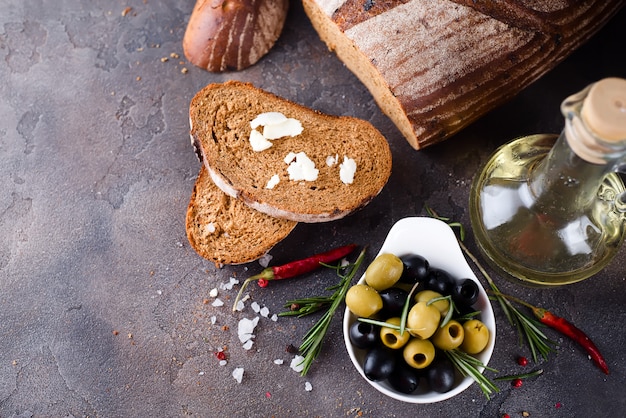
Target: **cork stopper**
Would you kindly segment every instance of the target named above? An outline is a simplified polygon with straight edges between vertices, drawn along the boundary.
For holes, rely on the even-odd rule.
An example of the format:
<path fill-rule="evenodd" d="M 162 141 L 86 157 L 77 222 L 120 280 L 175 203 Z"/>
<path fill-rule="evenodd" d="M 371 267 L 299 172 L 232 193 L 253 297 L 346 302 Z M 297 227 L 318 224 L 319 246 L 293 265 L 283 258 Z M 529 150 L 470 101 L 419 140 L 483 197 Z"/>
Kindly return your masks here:
<path fill-rule="evenodd" d="M 626 80 L 619 78 L 607 78 L 597 82 L 593 85 L 584 101 L 582 109 L 582 117 L 587 127 L 593 131 L 595 135 L 607 142 L 615 142 L 626 141 Z"/>

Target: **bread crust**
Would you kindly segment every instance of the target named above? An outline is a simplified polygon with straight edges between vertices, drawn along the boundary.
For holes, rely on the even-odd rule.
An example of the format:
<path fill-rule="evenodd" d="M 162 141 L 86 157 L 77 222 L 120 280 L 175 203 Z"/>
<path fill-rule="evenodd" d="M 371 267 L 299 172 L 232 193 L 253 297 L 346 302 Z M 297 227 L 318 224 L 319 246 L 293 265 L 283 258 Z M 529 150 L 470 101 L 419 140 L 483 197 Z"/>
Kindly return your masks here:
<path fill-rule="evenodd" d="M 381 109 L 395 124 L 413 148 L 419 149 L 450 137 L 483 115 L 511 98 L 554 67 L 605 24 L 624 4 L 624 0 L 484 0 L 379 0 L 303 0 L 304 9 L 322 39 L 370 91 Z"/>
<path fill-rule="evenodd" d="M 225 83 L 208 85 L 195 95 L 190 104 L 191 136 L 202 156 L 203 161 L 217 186 L 227 194 L 240 200 L 256 210 L 272 216 L 299 222 L 324 222 L 339 219 L 365 206 L 382 190 L 391 173 L 391 152 L 386 140 L 379 131 L 366 121 L 351 117 L 326 115 L 257 88 L 248 83 L 230 81 Z M 303 131 L 301 135 L 274 140 L 271 148 L 257 153 L 252 150 L 249 141 L 251 131 L 250 122 L 258 115 L 268 111 L 280 112 L 303 123 Z M 289 179 L 285 157 L 290 153 L 304 152 L 314 163 L 320 173 L 316 181 L 294 181 Z M 339 177 L 339 164 L 345 156 L 354 159 L 357 167 L 353 184 L 344 184 Z M 272 190 L 265 187 L 272 175 L 279 175 L 280 181 Z M 329 156 L 337 156 L 340 162 L 330 167 L 325 162 Z"/>
<path fill-rule="evenodd" d="M 288 236 L 291 231 L 296 227 L 297 223 L 292 221 L 271 217 L 250 208 L 239 200 L 231 198 L 222 192 L 212 181 L 206 168 L 202 165 L 195 183 L 186 214 L 186 232 L 190 245 L 201 256 L 212 261 L 219 267 L 225 264 L 240 264 L 250 262 L 260 258 L 268 252 L 278 243 Z"/>
<path fill-rule="evenodd" d="M 197 0 L 193 10 L 183 38 L 183 51 L 188 60 L 193 64 L 212 72 L 237 71 L 244 69 L 254 64 L 271 49 L 281 34 L 287 14 L 289 4 L 289 0 Z"/>

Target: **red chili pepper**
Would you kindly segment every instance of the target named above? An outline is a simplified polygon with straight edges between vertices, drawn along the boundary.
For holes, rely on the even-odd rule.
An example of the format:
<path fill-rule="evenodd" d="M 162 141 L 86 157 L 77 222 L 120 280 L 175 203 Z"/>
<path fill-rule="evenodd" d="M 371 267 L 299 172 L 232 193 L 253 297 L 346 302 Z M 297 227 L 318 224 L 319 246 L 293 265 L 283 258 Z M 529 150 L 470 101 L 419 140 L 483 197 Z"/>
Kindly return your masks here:
<path fill-rule="evenodd" d="M 323 253 L 321 253 L 299 260 L 294 261 L 280 266 L 269 267 L 265 269 L 260 273 L 249 278 L 244 281 L 234 302 L 233 311 L 235 311 L 238 302 L 244 290 L 251 281 L 258 281 L 261 287 L 267 287 L 268 281 L 285 279 L 295 277 L 312 271 L 322 266 L 322 263 L 327 264 L 332 263 L 341 259 L 353 252 L 356 247 L 356 243 L 344 246 L 338 247 Z"/>
<path fill-rule="evenodd" d="M 533 307 L 532 310 L 535 316 L 544 324 L 560 332 L 579 344 L 584 348 L 594 362 L 605 374 L 609 374 L 608 366 L 606 362 L 599 350 L 589 337 L 582 331 L 565 319 L 556 315 L 545 309 L 541 308 Z"/>

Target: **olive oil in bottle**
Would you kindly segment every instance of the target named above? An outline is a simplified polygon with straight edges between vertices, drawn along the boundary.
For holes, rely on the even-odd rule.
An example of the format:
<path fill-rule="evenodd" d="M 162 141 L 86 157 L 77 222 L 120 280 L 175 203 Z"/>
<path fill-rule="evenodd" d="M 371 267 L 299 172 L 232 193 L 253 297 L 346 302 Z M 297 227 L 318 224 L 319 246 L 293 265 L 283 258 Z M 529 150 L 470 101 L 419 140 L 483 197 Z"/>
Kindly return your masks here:
<path fill-rule="evenodd" d="M 626 167 L 626 79 L 610 78 L 595 83 L 564 101 L 561 110 L 565 118 L 565 127 L 560 135 L 533 135 L 517 139 L 499 148 L 473 182 L 470 197 L 470 213 L 473 231 L 478 245 L 491 264 L 513 277 L 532 285 L 559 285 L 577 282 L 593 275 L 606 266 L 616 254 L 624 238 L 625 230 L 626 195 L 624 185 L 617 172 Z"/>

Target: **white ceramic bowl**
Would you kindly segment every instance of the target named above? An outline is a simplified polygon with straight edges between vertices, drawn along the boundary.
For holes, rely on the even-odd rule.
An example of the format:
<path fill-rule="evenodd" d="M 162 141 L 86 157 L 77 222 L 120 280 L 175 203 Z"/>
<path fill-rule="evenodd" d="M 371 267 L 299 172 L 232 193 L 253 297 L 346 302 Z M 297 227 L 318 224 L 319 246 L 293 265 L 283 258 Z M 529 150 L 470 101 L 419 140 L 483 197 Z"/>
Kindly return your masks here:
<path fill-rule="evenodd" d="M 410 217 L 399 220 L 391 229 L 378 254 L 391 253 L 400 256 L 413 253 L 425 257 L 429 262 L 430 266 L 443 269 L 457 279 L 470 278 L 479 284 L 480 295 L 475 307 L 482 312 L 480 318 L 490 331 L 490 337 L 487 347 L 476 356 L 484 365 L 488 364 L 494 348 L 496 329 L 494 314 L 486 292 L 467 263 L 452 229 L 442 221 L 426 217 Z M 346 307 L 343 323 L 343 330 L 346 347 L 353 364 L 366 381 L 379 391 L 386 395 L 401 401 L 412 403 L 432 403 L 451 398 L 468 388 L 474 381 L 471 377 L 458 378 L 453 388 L 445 394 L 426 390 L 423 384 L 412 394 L 406 394 L 396 391 L 385 381 L 379 382 L 371 381 L 365 377 L 362 366 L 365 351 L 353 346 L 349 338 L 349 329 L 351 324 L 358 319 Z M 360 278 L 359 283 L 365 283 L 364 275 Z"/>

